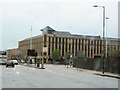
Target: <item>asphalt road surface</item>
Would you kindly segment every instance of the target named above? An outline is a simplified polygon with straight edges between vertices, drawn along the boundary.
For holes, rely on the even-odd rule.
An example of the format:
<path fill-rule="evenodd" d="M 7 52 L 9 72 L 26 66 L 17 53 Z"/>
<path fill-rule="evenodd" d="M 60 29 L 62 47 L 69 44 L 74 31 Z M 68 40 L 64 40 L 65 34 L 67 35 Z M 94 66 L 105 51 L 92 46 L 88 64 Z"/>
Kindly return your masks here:
<path fill-rule="evenodd" d="M 65 68 L 64 66 L 58 65 L 46 65 L 45 68 L 47 69 L 40 69 L 29 67 L 24 66 L 20 65 L 16 65 L 15 68 L 10 67 L 6 68 L 5 66 L 0 66 L 1 69 L 2 67 L 2 88 L 118 88 L 118 79 L 114 78 L 98 76 L 88 72 L 84 72 L 72 69 L 73 68 Z"/>

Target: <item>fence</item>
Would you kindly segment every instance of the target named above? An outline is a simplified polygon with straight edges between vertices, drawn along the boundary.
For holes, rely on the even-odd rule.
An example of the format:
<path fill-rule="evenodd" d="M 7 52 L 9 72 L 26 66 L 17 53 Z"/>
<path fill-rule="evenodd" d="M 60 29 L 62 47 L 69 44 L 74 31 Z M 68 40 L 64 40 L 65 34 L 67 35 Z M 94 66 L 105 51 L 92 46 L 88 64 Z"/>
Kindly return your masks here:
<path fill-rule="evenodd" d="M 85 69 L 94 70 L 98 71 L 102 71 L 103 63 L 103 59 L 101 58 L 80 58 L 76 57 L 78 58 L 73 58 L 73 67 L 75 67 Z M 104 59 L 104 64 L 105 70 L 104 68 L 105 72 L 118 73 L 120 74 L 120 57 L 109 57 L 111 58 Z"/>

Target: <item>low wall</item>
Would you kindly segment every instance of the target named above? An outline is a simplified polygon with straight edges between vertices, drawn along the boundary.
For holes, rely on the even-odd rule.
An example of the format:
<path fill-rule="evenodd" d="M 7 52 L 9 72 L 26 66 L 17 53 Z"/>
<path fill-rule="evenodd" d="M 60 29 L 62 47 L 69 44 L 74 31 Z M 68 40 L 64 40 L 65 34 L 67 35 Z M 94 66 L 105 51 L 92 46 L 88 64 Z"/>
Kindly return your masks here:
<path fill-rule="evenodd" d="M 93 70 L 100 71 L 104 70 L 102 69 L 103 67 L 103 59 L 101 58 L 93 58 L 95 59 L 89 58 L 73 58 L 73 67 L 75 67 L 79 68 Z M 104 59 L 104 64 L 105 70 L 104 68 L 105 72 L 118 73 L 120 74 L 120 57 L 113 57 L 115 58 L 111 57 L 110 58 Z"/>

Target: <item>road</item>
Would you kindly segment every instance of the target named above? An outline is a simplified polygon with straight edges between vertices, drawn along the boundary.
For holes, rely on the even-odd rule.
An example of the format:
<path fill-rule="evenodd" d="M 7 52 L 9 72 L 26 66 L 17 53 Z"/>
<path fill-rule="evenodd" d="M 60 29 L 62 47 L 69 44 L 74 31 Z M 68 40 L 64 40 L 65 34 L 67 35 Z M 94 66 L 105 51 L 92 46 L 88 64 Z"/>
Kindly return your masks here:
<path fill-rule="evenodd" d="M 24 66 L 20 65 L 16 65 L 15 68 L 10 67 L 6 68 L 5 66 L 0 66 L 2 69 L 2 88 L 118 88 L 118 79 L 114 78 L 98 76 L 99 75 L 95 75 L 89 72 L 84 72 L 76 70 L 75 70 L 72 68 L 65 68 L 64 66 L 58 65 L 45 65 L 45 68 L 47 69 L 40 69 L 29 67 Z"/>

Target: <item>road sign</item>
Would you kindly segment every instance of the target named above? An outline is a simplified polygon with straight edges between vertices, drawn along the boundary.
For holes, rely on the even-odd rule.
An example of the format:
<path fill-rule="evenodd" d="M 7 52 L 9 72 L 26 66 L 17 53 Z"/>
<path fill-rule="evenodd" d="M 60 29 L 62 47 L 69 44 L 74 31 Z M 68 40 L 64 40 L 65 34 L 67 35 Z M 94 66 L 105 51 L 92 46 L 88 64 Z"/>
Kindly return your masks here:
<path fill-rule="evenodd" d="M 43 47 L 43 52 L 46 53 L 47 51 L 47 47 Z"/>

